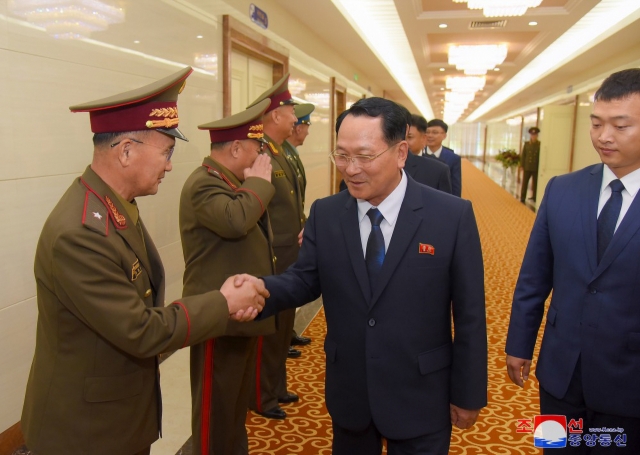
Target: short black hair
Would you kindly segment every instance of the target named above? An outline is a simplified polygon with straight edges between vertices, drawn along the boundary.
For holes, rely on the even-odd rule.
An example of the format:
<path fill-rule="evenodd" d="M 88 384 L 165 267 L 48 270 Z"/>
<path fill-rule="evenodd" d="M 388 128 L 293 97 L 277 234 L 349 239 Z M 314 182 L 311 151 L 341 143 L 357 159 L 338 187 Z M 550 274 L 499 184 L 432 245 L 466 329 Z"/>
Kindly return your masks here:
<path fill-rule="evenodd" d="M 382 130 L 385 142 L 389 145 L 405 139 L 407 128 L 411 119 L 411 113 L 403 106 L 390 100 L 378 97 L 360 99 L 338 117 L 335 128 L 336 134 L 338 134 L 341 124 L 347 115 L 352 115 L 355 117 L 363 116 L 376 117 L 381 117 L 382 121 Z"/>
<path fill-rule="evenodd" d="M 612 74 L 605 79 L 600 87 L 596 92 L 594 96 L 594 101 L 608 101 L 621 99 L 636 94 L 640 94 L 640 68 L 633 68 L 620 71 Z"/>
<path fill-rule="evenodd" d="M 443 120 L 439 119 L 434 119 L 430 121 L 429 121 L 427 125 L 427 127 L 441 127 L 444 131 L 446 134 L 448 131 L 448 126 Z"/>
<path fill-rule="evenodd" d="M 138 130 L 136 131 L 117 132 L 99 133 L 95 133 L 93 137 L 93 143 L 95 147 L 100 147 L 109 146 L 113 144 L 117 143 L 120 138 L 126 136 L 132 136 L 139 137 L 147 134 L 150 130 Z"/>
<path fill-rule="evenodd" d="M 415 127 L 418 131 L 422 133 L 426 133 L 427 127 L 428 124 L 426 119 L 423 117 L 417 114 L 413 114 L 411 115 L 410 126 L 411 126 Z"/>

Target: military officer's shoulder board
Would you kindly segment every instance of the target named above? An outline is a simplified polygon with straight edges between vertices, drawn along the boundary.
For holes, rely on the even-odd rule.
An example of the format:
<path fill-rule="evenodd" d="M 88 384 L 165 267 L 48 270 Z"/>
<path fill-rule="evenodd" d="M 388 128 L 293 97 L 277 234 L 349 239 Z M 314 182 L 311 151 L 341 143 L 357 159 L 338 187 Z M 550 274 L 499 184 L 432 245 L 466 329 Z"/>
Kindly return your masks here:
<path fill-rule="evenodd" d="M 210 166 L 203 164 L 203 168 L 204 166 L 206 168 L 208 173 L 213 176 L 218 178 L 218 179 L 222 180 L 234 190 L 238 189 L 237 188 L 237 185 L 230 181 L 226 176 Z"/>
<path fill-rule="evenodd" d="M 268 147 L 269 147 L 273 155 L 275 156 L 279 155 L 279 152 L 276 146 L 270 141 L 268 143 Z"/>
<path fill-rule="evenodd" d="M 126 219 L 118 210 L 109 196 L 105 195 L 104 198 L 100 197 L 82 178 L 81 181 L 87 189 L 85 193 L 85 198 L 82 216 L 82 225 L 104 236 L 108 236 L 109 230 L 109 219 L 110 217 L 116 229 L 123 229 L 127 228 Z"/>

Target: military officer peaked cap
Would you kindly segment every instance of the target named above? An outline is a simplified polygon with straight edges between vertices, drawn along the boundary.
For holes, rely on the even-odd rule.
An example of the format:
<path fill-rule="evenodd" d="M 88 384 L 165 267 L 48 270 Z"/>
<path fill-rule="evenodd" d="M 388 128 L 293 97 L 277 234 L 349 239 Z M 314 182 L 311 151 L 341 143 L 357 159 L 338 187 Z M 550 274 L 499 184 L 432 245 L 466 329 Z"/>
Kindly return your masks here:
<path fill-rule="evenodd" d="M 89 112 L 92 133 L 115 133 L 128 131 L 155 130 L 186 141 L 187 139 L 178 128 L 179 119 L 178 115 L 177 102 L 178 95 L 182 92 L 187 78 L 193 71 L 192 67 L 187 67 L 167 77 L 148 85 L 126 92 L 90 102 L 69 107 L 72 112 Z"/>
<path fill-rule="evenodd" d="M 197 126 L 202 130 L 209 130 L 212 143 L 227 142 L 227 141 L 253 139 L 264 143 L 268 143 L 264 138 L 262 116 L 271 103 L 271 99 L 265 99 L 241 112 L 219 120 Z"/>
<path fill-rule="evenodd" d="M 536 127 L 532 127 L 528 129 L 529 134 L 538 134 L 540 131 L 540 129 Z"/>
<path fill-rule="evenodd" d="M 315 109 L 315 105 L 309 103 L 307 104 L 299 104 L 294 106 L 295 114 L 298 119 L 296 125 L 303 124 L 311 125 L 310 115 Z"/>
<path fill-rule="evenodd" d="M 251 107 L 266 99 L 270 99 L 271 102 L 265 113 L 269 112 L 283 105 L 293 105 L 298 104 L 292 98 L 292 96 L 288 89 L 288 85 L 289 73 L 287 73 L 269 89 L 262 94 L 251 104 L 247 107 Z"/>

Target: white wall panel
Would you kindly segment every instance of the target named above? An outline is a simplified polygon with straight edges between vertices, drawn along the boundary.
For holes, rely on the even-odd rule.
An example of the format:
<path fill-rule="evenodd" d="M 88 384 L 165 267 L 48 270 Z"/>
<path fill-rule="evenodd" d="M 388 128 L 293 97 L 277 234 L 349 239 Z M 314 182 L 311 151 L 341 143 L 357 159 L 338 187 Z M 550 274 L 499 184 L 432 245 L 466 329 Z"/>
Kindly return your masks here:
<path fill-rule="evenodd" d="M 35 297 L 0 310 L 0 404 L 0 433 L 13 425 L 19 420 L 22 410 L 25 390 L 35 345 L 35 332 L 37 312 Z"/>

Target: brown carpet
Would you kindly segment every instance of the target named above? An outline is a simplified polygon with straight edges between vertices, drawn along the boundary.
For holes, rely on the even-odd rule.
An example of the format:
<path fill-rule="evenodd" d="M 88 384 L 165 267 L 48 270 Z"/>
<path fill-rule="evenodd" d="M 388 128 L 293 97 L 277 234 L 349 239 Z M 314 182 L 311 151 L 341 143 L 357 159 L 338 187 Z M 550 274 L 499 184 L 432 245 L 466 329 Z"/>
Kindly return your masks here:
<path fill-rule="evenodd" d="M 470 163 L 463 159 L 463 197 L 472 201 L 480 232 L 484 257 L 489 350 L 489 406 L 483 410 L 477 423 L 472 429 L 463 431 L 454 429 L 450 454 L 539 454 L 540 450 L 533 447 L 533 435 L 516 432 L 518 419 L 532 419 L 539 411 L 537 384 L 533 378 L 529 380 L 524 391 L 511 383 L 506 373 L 504 348 L 513 291 L 526 245 L 535 215 Z M 289 389 L 301 396 L 301 402 L 283 406 L 289 417 L 282 421 L 268 420 L 250 412 L 247 418 L 251 455 L 279 455 L 299 454 L 306 455 L 329 455 L 331 451 L 331 422 L 324 403 L 324 361 L 323 342 L 326 332 L 324 312 L 320 311 L 304 334 L 314 339 L 312 344 L 302 348 L 302 358 L 288 360 Z"/>

